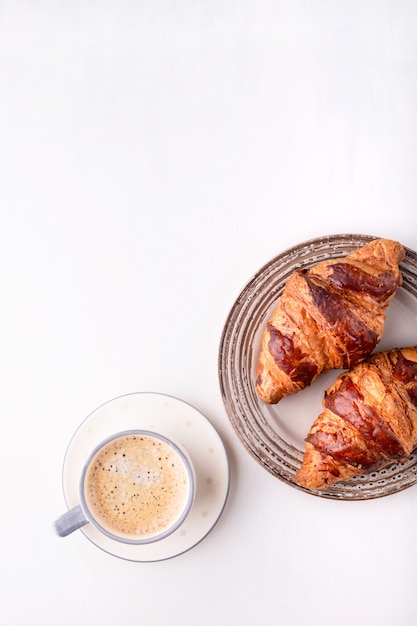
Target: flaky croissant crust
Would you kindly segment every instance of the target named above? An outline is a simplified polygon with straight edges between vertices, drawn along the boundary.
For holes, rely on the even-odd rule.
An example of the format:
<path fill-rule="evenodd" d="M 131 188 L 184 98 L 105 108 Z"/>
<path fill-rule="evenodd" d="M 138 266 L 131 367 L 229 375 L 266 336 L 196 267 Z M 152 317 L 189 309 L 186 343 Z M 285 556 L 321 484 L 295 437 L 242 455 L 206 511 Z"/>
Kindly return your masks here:
<path fill-rule="evenodd" d="M 306 440 L 303 464 L 295 479 L 300 485 L 313 489 L 321 489 L 354 476 L 378 470 L 391 462 L 406 460 L 417 443 L 417 346 L 376 353 L 348 372 L 341 374 L 325 393 L 323 404 L 324 410 L 313 424 Z"/>
<path fill-rule="evenodd" d="M 400 243 L 386 239 L 376 239 L 341 259 L 334 259 L 323 262 L 307 270 L 294 272 L 287 282 L 282 295 L 263 333 L 261 350 L 258 361 L 256 376 L 256 389 L 260 398 L 267 403 L 277 403 L 282 397 L 295 393 L 309 385 L 322 373 L 332 369 L 346 369 L 354 366 L 371 353 L 381 338 L 384 326 L 386 308 L 402 282 L 402 276 L 398 265 L 406 253 Z"/>

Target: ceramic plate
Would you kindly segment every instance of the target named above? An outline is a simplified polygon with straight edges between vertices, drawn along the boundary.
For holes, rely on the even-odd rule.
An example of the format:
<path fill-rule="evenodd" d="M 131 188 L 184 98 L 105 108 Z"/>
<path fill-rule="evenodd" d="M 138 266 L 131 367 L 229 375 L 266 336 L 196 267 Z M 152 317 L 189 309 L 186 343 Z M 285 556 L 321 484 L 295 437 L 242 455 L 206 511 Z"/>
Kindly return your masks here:
<path fill-rule="evenodd" d="M 230 420 L 240 440 L 252 456 L 271 473 L 291 486 L 315 495 L 334 499 L 357 500 L 381 497 L 404 489 L 417 482 L 417 450 L 405 464 L 394 464 L 368 475 L 359 476 L 320 491 L 309 490 L 296 484 L 295 475 L 301 465 L 304 451 L 304 440 L 314 419 L 322 412 L 321 402 L 325 390 L 341 372 L 335 370 L 319 377 L 310 387 L 273 405 L 264 404 L 256 394 L 254 382 L 263 329 L 277 303 L 287 280 L 294 270 L 308 268 L 322 261 L 342 257 L 376 237 L 353 235 L 332 235 L 307 241 L 285 251 L 269 262 L 253 277 L 240 294 L 230 312 L 222 334 L 219 356 L 219 377 L 224 404 Z M 406 248 L 406 255 L 401 265 L 403 284 L 388 307 L 385 329 L 378 350 L 417 344 L 417 253 Z"/>
<path fill-rule="evenodd" d="M 229 491 L 229 466 L 227 454 L 220 436 L 208 419 L 192 406 L 174 397 L 156 393 L 133 393 L 113 399 L 98 408 L 85 419 L 72 438 L 65 457 L 63 471 L 63 486 L 65 499 L 69 509 L 79 505 L 79 483 L 84 463 L 92 450 L 102 441 L 116 432 L 134 429 L 144 429 L 163 434 L 180 443 L 187 451 L 192 460 L 196 476 L 196 493 L 193 506 L 183 525 L 168 537 L 146 545 L 135 545 L 118 542 L 105 536 L 89 524 L 78 530 L 105 552 L 127 560 L 145 562 L 165 560 L 179 555 L 196 546 L 214 527 L 223 511 Z M 69 536 L 63 541 L 72 541 Z"/>

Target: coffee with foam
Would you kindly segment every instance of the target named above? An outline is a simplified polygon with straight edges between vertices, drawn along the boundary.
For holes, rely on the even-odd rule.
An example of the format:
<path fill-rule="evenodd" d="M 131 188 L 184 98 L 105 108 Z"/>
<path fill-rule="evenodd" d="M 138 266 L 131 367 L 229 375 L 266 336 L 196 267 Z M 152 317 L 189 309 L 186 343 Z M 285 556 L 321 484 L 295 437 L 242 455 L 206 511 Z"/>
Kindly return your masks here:
<path fill-rule="evenodd" d="M 91 514 L 101 527 L 114 535 L 132 540 L 147 540 L 165 533 L 181 519 L 189 504 L 191 491 L 191 476 L 185 462 L 173 446 L 153 434 L 134 433 L 119 436 L 105 444 L 93 457 L 86 471 L 84 482 L 84 488 L 86 504 Z"/>

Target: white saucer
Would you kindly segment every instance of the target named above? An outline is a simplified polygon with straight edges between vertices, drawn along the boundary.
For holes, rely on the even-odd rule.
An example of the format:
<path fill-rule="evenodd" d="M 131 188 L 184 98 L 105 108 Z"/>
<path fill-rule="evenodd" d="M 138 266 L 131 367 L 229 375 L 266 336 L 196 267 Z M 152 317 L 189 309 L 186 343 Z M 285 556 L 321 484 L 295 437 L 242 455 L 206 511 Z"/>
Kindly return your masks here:
<path fill-rule="evenodd" d="M 141 392 L 120 396 L 100 406 L 87 417 L 74 434 L 66 453 L 63 469 L 63 486 L 65 499 L 69 510 L 79 504 L 79 482 L 84 462 L 93 448 L 108 436 L 120 431 L 131 429 L 147 429 L 164 434 L 178 442 L 188 451 L 194 465 L 197 484 L 195 502 L 184 524 L 169 537 L 147 545 L 133 545 L 120 543 L 106 537 L 88 524 L 77 532 L 81 532 L 98 547 L 110 554 L 128 560 L 140 562 L 150 562 L 164 560 L 180 555 L 197 545 L 212 530 L 222 513 L 228 496 L 230 477 L 229 463 L 224 445 L 217 432 L 207 418 L 192 406 L 174 397 L 162 394 Z"/>

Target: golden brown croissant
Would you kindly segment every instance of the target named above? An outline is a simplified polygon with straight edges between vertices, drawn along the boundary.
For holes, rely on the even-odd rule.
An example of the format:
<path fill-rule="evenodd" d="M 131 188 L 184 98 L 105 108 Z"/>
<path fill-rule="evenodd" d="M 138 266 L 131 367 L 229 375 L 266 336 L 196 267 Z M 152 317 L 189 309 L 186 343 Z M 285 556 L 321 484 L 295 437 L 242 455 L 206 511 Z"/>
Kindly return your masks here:
<path fill-rule="evenodd" d="M 271 404 L 308 386 L 318 375 L 331 369 L 346 369 L 354 366 L 370 354 L 381 338 L 384 326 L 386 307 L 403 281 L 398 265 L 405 255 L 404 248 L 397 242 L 385 239 L 375 239 L 343 258 L 322 262 L 307 270 L 295 271 L 289 278 L 276 308 L 263 333 L 261 352 L 259 356 L 256 375 L 256 390 L 262 400 Z"/>
<path fill-rule="evenodd" d="M 341 374 L 325 393 L 323 404 L 324 410 L 314 423 L 307 437 L 303 464 L 295 479 L 300 485 L 313 489 L 322 489 L 336 482 L 345 480 L 355 475 L 376 471 L 393 461 L 405 461 L 417 443 L 417 346 L 377 353 L 348 372 Z"/>

